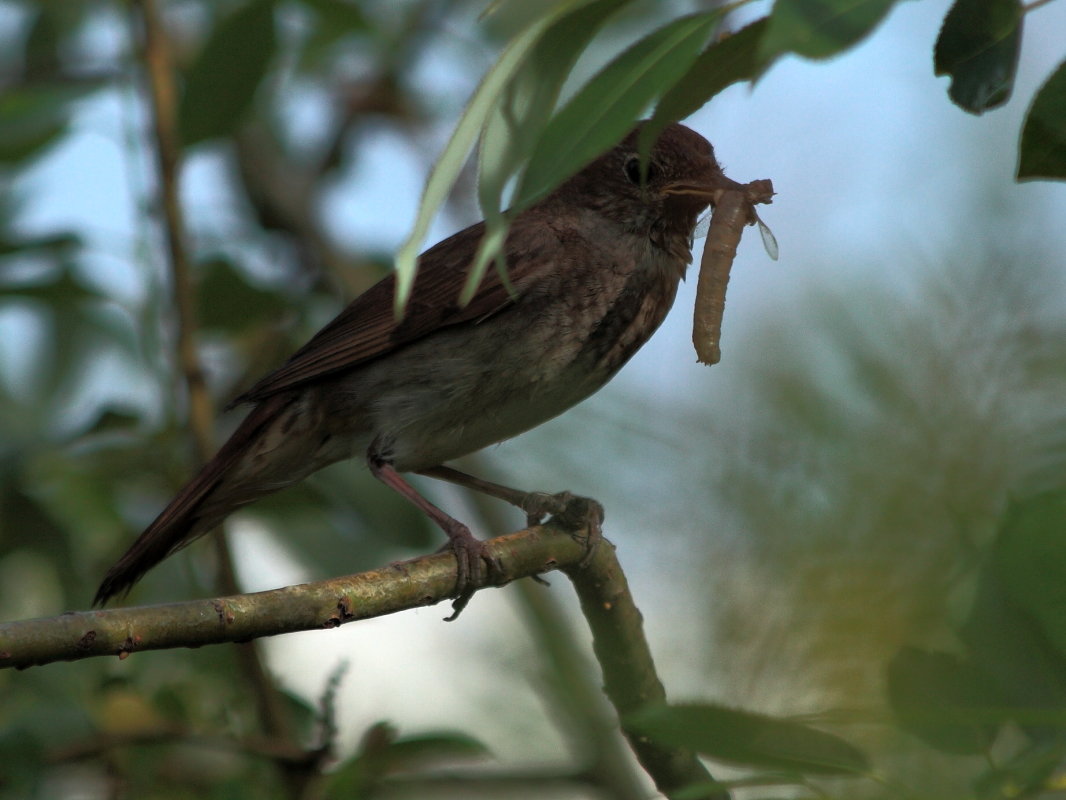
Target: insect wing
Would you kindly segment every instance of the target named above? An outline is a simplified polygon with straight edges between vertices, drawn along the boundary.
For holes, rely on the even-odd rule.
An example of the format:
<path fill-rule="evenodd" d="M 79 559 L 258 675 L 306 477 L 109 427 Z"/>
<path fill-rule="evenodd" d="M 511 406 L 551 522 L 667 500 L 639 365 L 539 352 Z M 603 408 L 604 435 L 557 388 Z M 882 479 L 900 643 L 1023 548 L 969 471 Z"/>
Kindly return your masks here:
<path fill-rule="evenodd" d="M 770 258 L 775 261 L 779 259 L 779 249 L 777 240 L 770 228 L 756 214 L 756 219 L 764 247 Z"/>

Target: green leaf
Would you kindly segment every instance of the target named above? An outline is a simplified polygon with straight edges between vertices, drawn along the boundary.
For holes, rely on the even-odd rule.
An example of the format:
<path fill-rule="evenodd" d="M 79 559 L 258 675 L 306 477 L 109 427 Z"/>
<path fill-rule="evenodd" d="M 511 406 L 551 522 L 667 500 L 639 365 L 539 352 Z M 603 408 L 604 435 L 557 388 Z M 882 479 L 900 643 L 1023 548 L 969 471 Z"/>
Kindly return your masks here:
<path fill-rule="evenodd" d="M 281 294 L 252 286 L 241 272 L 227 259 L 218 257 L 203 265 L 204 275 L 198 287 L 200 324 L 206 329 L 214 329 L 232 333 L 276 319 L 287 308 Z"/>
<path fill-rule="evenodd" d="M 362 9 L 355 3 L 342 0 L 300 0 L 301 4 L 311 10 L 315 18 L 312 33 L 304 45 L 303 59 L 312 64 L 328 54 L 334 46 L 351 36 L 371 33 L 372 28 Z"/>
<path fill-rule="evenodd" d="M 651 705 L 625 717 L 624 727 L 668 746 L 687 748 L 716 759 L 763 768 L 781 769 L 817 774 L 846 774 L 867 773 L 870 768 L 865 755 L 852 745 L 837 737 L 789 720 L 708 704 L 686 705 Z"/>
<path fill-rule="evenodd" d="M 1036 619 L 1061 656 L 1066 657 L 1066 491 L 1055 491 L 1041 494 L 1010 507 L 994 551 L 994 558 L 1005 589 L 1014 601 Z"/>
<path fill-rule="evenodd" d="M 973 607 L 958 631 L 960 639 L 969 649 L 969 657 L 994 684 L 1012 718 L 1033 731 L 1050 728 L 1059 734 L 1066 725 L 1066 660 L 1050 642 L 1038 622 L 1029 611 L 1019 606 L 1006 587 L 995 553 L 980 575 Z"/>
<path fill-rule="evenodd" d="M 0 130 L 4 131 L 0 139 L 0 165 L 18 166 L 43 153 L 66 133 L 69 118 L 75 102 L 82 99 L 97 89 L 97 84 L 87 83 L 76 85 L 47 85 L 15 87 L 6 88 L 0 95 Z"/>
<path fill-rule="evenodd" d="M 479 153 L 479 199 L 485 218 L 499 214 L 503 190 L 533 146 L 548 121 L 555 106 L 562 86 L 578 57 L 610 15 L 620 9 L 629 0 L 595 0 L 573 10 L 551 25 L 532 49 L 525 62 L 512 78 L 498 104 L 492 111 L 481 138 Z"/>
<path fill-rule="evenodd" d="M 818 59 L 831 57 L 852 46 L 868 35 L 884 18 L 897 0 L 776 0 L 770 18 L 769 26 L 760 45 L 760 62 L 765 66 L 781 55 L 791 52 L 810 58 Z"/>
<path fill-rule="evenodd" d="M 77 234 L 72 232 L 60 232 L 20 239 L 8 238 L 0 231 L 0 257 L 16 254 L 21 255 L 44 255 L 56 260 L 69 257 L 82 243 L 81 237 Z"/>
<path fill-rule="evenodd" d="M 768 18 L 762 18 L 709 46 L 693 63 L 687 72 L 661 98 L 649 122 L 641 132 L 641 153 L 647 155 L 659 132 L 669 124 L 688 117 L 733 83 L 754 79 L 758 70 L 757 56 L 761 39 L 768 27 Z"/>
<path fill-rule="evenodd" d="M 718 9 L 680 18 L 641 39 L 614 59 L 586 84 L 555 116 L 543 132 L 525 170 L 514 200 L 515 208 L 524 208 L 539 199 L 561 182 L 619 141 L 630 130 L 645 107 L 685 74 L 703 47 L 722 11 Z"/>
<path fill-rule="evenodd" d="M 1063 61 L 1037 93 L 1024 122 L 1020 143 L 1020 155 L 1017 176 L 1019 180 L 1040 179 L 1066 179 L 1066 61 Z"/>
<path fill-rule="evenodd" d="M 894 713 L 903 728 L 940 751 L 956 754 L 977 754 L 987 752 L 1003 719 L 991 720 L 992 708 L 998 704 L 999 697 L 995 690 L 973 664 L 950 654 L 931 652 L 905 646 L 894 656 L 887 669 L 888 696 Z"/>
<path fill-rule="evenodd" d="M 576 8 L 559 19 L 546 30 L 510 82 L 487 121 L 479 146 L 479 202 L 486 221 L 486 231 L 460 297 L 460 304 L 465 305 L 473 296 L 491 262 L 496 260 L 506 282 L 505 265 L 497 259 L 506 236 L 507 222 L 500 216 L 504 190 L 523 163 L 551 116 L 563 84 L 579 56 L 609 17 L 630 0 L 594 0 Z"/>
<path fill-rule="evenodd" d="M 949 95 L 954 102 L 966 111 L 977 114 L 1006 103 L 1010 96 L 1019 57 L 1024 9 L 1018 0 L 957 0 L 945 18 L 934 51 L 934 69 L 937 76 L 948 75 L 952 77 Z"/>
<path fill-rule="evenodd" d="M 401 315 L 411 290 L 417 268 L 417 258 L 430 224 L 457 179 L 468 154 L 500 96 L 545 31 L 558 19 L 572 9 L 585 4 L 589 0 L 572 0 L 557 5 L 548 13 L 539 18 L 513 39 L 503 51 L 497 61 L 484 77 L 468 103 L 449 141 L 430 174 L 425 187 L 412 231 L 400 247 L 395 258 L 397 278 L 394 304 L 396 315 Z"/>
<path fill-rule="evenodd" d="M 453 761 L 457 759 L 478 759 L 491 756 L 491 750 L 478 739 L 457 731 L 440 731 L 399 738 L 390 747 L 390 758 L 408 768 L 422 767 L 428 763 L 444 760 Z"/>
<path fill-rule="evenodd" d="M 267 72 L 277 47 L 274 16 L 275 0 L 253 0 L 218 23 L 187 74 L 185 89 L 179 108 L 179 124 L 183 143 L 188 147 L 212 138 L 228 135 L 236 129 L 252 106 L 255 94 Z"/>

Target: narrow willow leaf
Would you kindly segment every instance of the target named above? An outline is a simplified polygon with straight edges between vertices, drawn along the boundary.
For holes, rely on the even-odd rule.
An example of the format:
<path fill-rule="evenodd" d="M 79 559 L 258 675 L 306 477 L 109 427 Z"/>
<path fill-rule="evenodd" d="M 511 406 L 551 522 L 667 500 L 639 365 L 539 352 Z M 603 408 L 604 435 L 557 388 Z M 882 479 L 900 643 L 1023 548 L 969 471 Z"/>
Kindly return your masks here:
<path fill-rule="evenodd" d="M 490 116 L 481 139 L 479 154 L 479 198 L 483 213 L 487 219 L 500 211 L 503 190 L 533 146 L 554 110 L 560 91 L 574 64 L 609 16 L 631 0 L 592 0 L 566 14 L 547 29 L 513 77 Z"/>
<path fill-rule="evenodd" d="M 558 184 L 615 144 L 629 131 L 644 108 L 685 73 L 704 45 L 712 28 L 722 14 L 719 9 L 678 19 L 637 42 L 614 59 L 587 83 L 555 116 L 543 132 L 525 170 L 513 202 L 515 208 L 524 208 L 542 197 Z"/>
<path fill-rule="evenodd" d="M 395 259 L 397 278 L 394 306 L 397 316 L 401 316 L 411 290 L 417 268 L 417 257 L 433 218 L 443 203 L 456 180 L 469 153 L 501 94 L 546 30 L 560 17 L 579 5 L 584 5 L 587 0 L 572 0 L 560 4 L 528 27 L 511 41 L 501 54 L 496 63 L 484 77 L 466 107 L 450 139 L 428 178 L 412 230 L 397 252 Z"/>
<path fill-rule="evenodd" d="M 844 740 L 793 721 L 709 704 L 648 706 L 626 717 L 624 723 L 626 728 L 666 745 L 687 748 L 708 756 L 730 762 L 766 768 L 790 770 L 813 774 L 863 774 L 870 770 L 866 755 Z"/>
<path fill-rule="evenodd" d="M 574 8 L 547 29 L 509 83 L 487 121 L 479 147 L 479 201 L 486 224 L 486 235 L 480 246 L 478 256 L 466 280 L 460 301 L 464 306 L 473 295 L 492 260 L 505 276 L 505 264 L 498 257 L 508 223 L 501 215 L 504 190 L 523 163 L 554 110 L 561 88 L 577 59 L 608 18 L 631 0 L 592 0 Z"/>
<path fill-rule="evenodd" d="M 758 70 L 757 55 L 761 39 L 768 26 L 768 18 L 762 18 L 713 43 L 699 55 L 682 78 L 675 83 L 660 99 L 650 120 L 641 133 L 640 152 L 645 158 L 659 132 L 667 125 L 685 118 L 693 114 L 720 92 L 734 83 L 754 79 Z"/>

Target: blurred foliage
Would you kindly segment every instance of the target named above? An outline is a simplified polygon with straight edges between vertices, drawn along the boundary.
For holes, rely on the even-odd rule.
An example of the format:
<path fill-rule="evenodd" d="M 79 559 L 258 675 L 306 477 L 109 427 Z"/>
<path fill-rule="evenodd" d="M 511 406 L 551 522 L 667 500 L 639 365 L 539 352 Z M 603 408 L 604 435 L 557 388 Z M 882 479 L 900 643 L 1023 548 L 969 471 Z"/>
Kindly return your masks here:
<path fill-rule="evenodd" d="M 946 264 L 906 288 L 843 286 L 831 296 L 811 297 L 763 329 L 749 347 L 759 354 L 759 375 L 748 389 L 746 421 L 727 437 L 737 454 L 720 456 L 731 468 L 716 488 L 719 503 L 731 510 L 740 539 L 716 595 L 733 597 L 713 646 L 723 675 L 746 676 L 735 702 L 837 726 L 872 756 L 891 791 L 849 787 L 850 797 L 1057 797 L 1066 768 L 1066 665 L 1061 626 L 1066 570 L 1066 420 L 1060 404 L 1066 385 L 1066 332 L 1061 323 L 1064 297 L 1055 259 L 1035 252 L 1000 256 L 1000 260 Z M 834 712 L 805 717 L 812 695 Z"/>
<path fill-rule="evenodd" d="M 833 685 L 880 692 L 882 678 L 901 727 L 952 758 L 986 753 L 995 764 L 974 770 L 967 797 L 1037 797 L 1061 780 L 1063 685 L 1062 425 L 1045 396 L 1061 397 L 1062 331 L 1048 324 L 989 327 L 995 302 L 979 317 L 945 288 L 943 317 L 970 320 L 951 340 L 906 320 L 874 337 L 852 301 L 826 311 L 817 351 L 838 353 L 853 392 L 843 397 L 815 381 L 801 354 L 767 364 L 758 404 L 782 427 L 750 440 L 752 473 L 731 482 L 723 498 L 762 541 L 760 569 L 803 583 L 796 595 L 805 614 L 833 607 L 835 634 L 872 628 L 868 607 L 848 613 L 848 592 L 881 586 L 870 606 L 904 610 L 877 620 L 892 646 L 864 656 L 880 673 L 838 675 Z M 108 96 L 143 109 L 134 20 L 126 3 L 9 3 L 0 35 L 0 357 L 0 619 L 45 615 L 84 606 L 104 568 L 189 474 L 192 454 L 169 354 L 168 292 L 154 230 L 142 229 L 120 258 L 143 266 L 135 292 L 109 283 L 81 230 L 30 231 L 20 221 L 29 193 L 19 179 L 75 135 L 86 103 Z M 187 146 L 225 161 L 236 210 L 223 239 L 193 229 L 205 360 L 215 396 L 223 402 L 301 343 L 344 299 L 376 281 L 389 258 L 338 244 L 323 218 L 322 200 L 331 182 L 360 158 L 358 142 L 369 126 L 385 125 L 417 142 L 454 112 L 421 93 L 412 75 L 448 17 L 482 5 L 458 0 L 361 3 L 332 0 L 185 1 L 164 4 L 183 86 L 179 124 Z M 230 648 L 139 657 L 120 665 L 96 661 L 0 675 L 0 798 L 369 797 L 388 790 L 390 778 L 485 757 L 486 747 L 460 731 L 401 735 L 388 721 L 368 721 L 355 753 L 334 753 L 333 684 L 316 704 L 290 696 L 293 742 L 266 740 Z M 481 135 L 482 207 L 495 213 L 514 184 L 520 204 L 532 202 L 584 158 L 613 142 L 650 105 L 658 123 L 692 112 L 729 84 L 755 77 L 788 51 L 819 59 L 838 53 L 866 37 L 894 4 L 779 0 L 771 15 L 722 40 L 711 36 L 725 12 L 711 6 L 683 18 L 674 4 L 601 1 L 550 6 L 504 1 L 471 35 L 477 46 L 512 54 L 491 69 L 440 164 L 421 216 L 427 221 L 450 198 Z M 317 575 L 356 571 L 436 541 L 423 519 L 348 463 L 260 504 L 251 513 L 268 526 L 300 530 L 298 553 Z M 843 741 L 795 722 L 710 706 L 680 719 L 659 717 L 654 733 L 726 760 L 788 769 L 765 784 L 799 784 L 827 768 L 863 771 L 865 757 Z M 958 0 L 936 45 L 936 71 L 952 76 L 951 98 L 973 112 L 995 107 L 1010 95 L 1024 8 L 1001 0 Z M 1066 176 L 1061 67 L 1036 97 L 1021 143 L 1021 177 Z M 200 546 L 160 567 L 135 590 L 133 601 L 184 597 L 211 591 L 210 549 Z M 556 110 L 569 66 L 615 13 L 639 37 Z M 594 743 L 569 754 L 577 767 L 546 775 L 577 797 L 594 786 L 609 796 L 644 796 L 644 787 L 601 764 Z M 544 700 L 560 719 L 593 714 L 570 703 L 581 668 L 551 669 Z M 291 100 L 303 91 L 325 98 L 327 123 L 313 133 L 300 129 Z M 930 640 L 904 641 L 925 619 L 949 619 L 945 606 L 965 609 L 935 629 L 953 634 L 949 651 Z M 137 128 L 121 144 L 131 165 L 146 162 L 151 138 Z M 263 270 L 256 253 L 285 253 L 284 266 Z M 136 186 L 146 219 L 155 211 L 151 186 Z M 1040 394 L 1021 415 L 1008 409 L 1034 386 Z M 916 357 L 902 375 L 887 345 Z M 847 783 L 842 797 L 873 792 L 866 779 Z M 742 727 L 757 741 L 744 747 L 728 735 Z M 789 330 L 765 352 L 788 352 Z M 834 654 L 831 642 L 812 638 L 811 650 Z M 497 102 L 513 102 L 512 117 L 496 114 Z M 569 31 L 565 59 L 556 46 L 561 31 Z M 988 374 L 1011 382 L 989 392 Z M 944 449 L 908 450 L 917 441 Z"/>

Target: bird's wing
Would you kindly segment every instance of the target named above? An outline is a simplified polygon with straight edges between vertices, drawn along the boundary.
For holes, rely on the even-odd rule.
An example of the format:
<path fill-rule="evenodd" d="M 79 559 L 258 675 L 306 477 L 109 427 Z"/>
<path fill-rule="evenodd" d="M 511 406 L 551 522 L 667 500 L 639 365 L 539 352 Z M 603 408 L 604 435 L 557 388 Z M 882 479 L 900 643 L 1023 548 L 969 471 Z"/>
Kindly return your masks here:
<path fill-rule="evenodd" d="M 397 320 L 393 310 L 395 276 L 390 274 L 353 301 L 282 366 L 262 379 L 230 404 L 254 402 L 378 357 L 444 327 L 477 320 L 496 313 L 514 302 L 496 270 L 490 266 L 470 303 L 460 308 L 458 299 L 484 231 L 484 223 L 479 223 L 449 237 L 422 254 L 411 297 L 402 320 Z M 506 247 L 509 277 L 513 285 L 521 283 L 524 260 Z M 522 216 L 515 223 L 521 228 Z"/>

